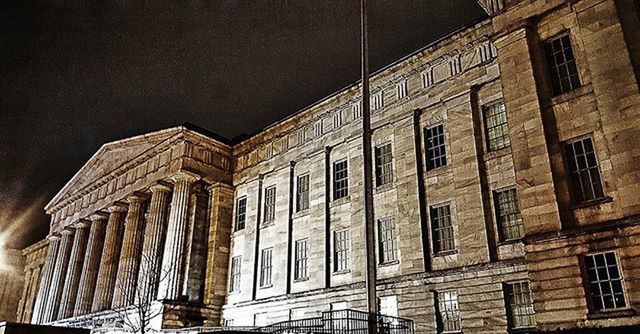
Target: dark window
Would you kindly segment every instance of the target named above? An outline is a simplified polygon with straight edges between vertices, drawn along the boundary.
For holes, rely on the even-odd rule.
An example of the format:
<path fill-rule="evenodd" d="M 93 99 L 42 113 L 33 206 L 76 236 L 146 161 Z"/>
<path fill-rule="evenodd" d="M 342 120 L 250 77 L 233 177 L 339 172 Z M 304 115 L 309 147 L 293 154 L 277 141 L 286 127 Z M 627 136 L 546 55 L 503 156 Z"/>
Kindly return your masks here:
<path fill-rule="evenodd" d="M 427 166 L 427 170 L 432 170 L 447 165 L 446 151 L 445 146 L 445 139 L 444 128 L 442 124 L 425 129 L 426 153 Z"/>
<path fill-rule="evenodd" d="M 535 320 L 532 296 L 528 282 L 515 282 L 505 284 L 505 291 L 509 316 L 510 327 L 513 329 L 535 327 Z"/>
<path fill-rule="evenodd" d="M 446 204 L 447 205 L 434 206 L 430 207 L 430 213 L 433 235 L 433 239 L 434 253 L 437 253 L 454 250 L 455 249 L 454 232 L 451 219 L 450 205 Z"/>
<path fill-rule="evenodd" d="M 297 203 L 297 211 L 299 212 L 305 210 L 309 208 L 309 174 L 298 176 L 297 181 L 297 195 L 296 199 Z"/>
<path fill-rule="evenodd" d="M 395 227 L 395 221 L 392 217 L 378 220 L 379 240 L 379 259 L 380 263 L 387 263 L 392 262 L 397 260 L 397 247 L 395 238 L 396 236 Z"/>
<path fill-rule="evenodd" d="M 308 239 L 303 239 L 296 241 L 295 246 L 295 273 L 294 277 L 297 281 L 297 279 L 303 279 L 308 277 L 307 271 L 308 253 Z"/>
<path fill-rule="evenodd" d="M 235 230 L 237 231 L 242 230 L 245 228 L 246 216 L 246 196 L 243 196 L 237 200 L 236 213 Z"/>
<path fill-rule="evenodd" d="M 551 39 L 545 42 L 545 50 L 550 72 L 553 90 L 554 95 L 558 95 L 580 87 L 580 82 L 569 35 L 570 34 L 566 33 L 562 35 Z"/>
<path fill-rule="evenodd" d="M 591 298 L 591 308 L 595 311 L 623 308 L 627 306 L 623 287 L 621 271 L 619 267 L 617 258 L 614 252 L 601 253 L 585 256 L 586 271 L 588 282 L 588 290 Z"/>
<path fill-rule="evenodd" d="M 241 256 L 237 256 L 232 258 L 231 271 L 229 288 L 229 292 L 236 292 L 240 290 L 241 268 L 241 263 L 242 259 Z"/>
<path fill-rule="evenodd" d="M 484 108 L 484 116 L 486 133 L 487 149 L 489 151 L 495 151 L 509 146 L 510 144 L 506 110 L 503 101 Z"/>
<path fill-rule="evenodd" d="M 334 231 L 334 271 L 336 272 L 343 271 L 348 269 L 349 253 L 349 245 L 348 230 L 344 230 L 340 231 Z"/>
<path fill-rule="evenodd" d="M 496 219 L 500 228 L 501 239 L 504 241 L 518 239 L 524 237 L 524 229 L 516 189 L 514 188 L 510 188 L 508 189 L 494 191 L 494 199 L 495 203 Z"/>
<path fill-rule="evenodd" d="M 335 200 L 346 197 L 349 193 L 348 188 L 348 174 L 347 161 L 343 160 L 334 163 L 333 166 L 334 167 L 333 198 Z"/>
<path fill-rule="evenodd" d="M 261 270 L 260 287 L 269 287 L 272 283 L 272 254 L 273 248 L 262 249 L 261 264 Z"/>
<path fill-rule="evenodd" d="M 598 162 L 595 153 L 592 139 L 589 137 L 570 142 L 565 145 L 565 150 L 569 172 L 573 199 L 576 204 L 585 202 L 604 197 Z"/>
<path fill-rule="evenodd" d="M 264 221 L 266 222 L 273 221 L 275 218 L 276 193 L 276 187 L 274 186 L 265 189 L 264 213 Z"/>
<path fill-rule="evenodd" d="M 439 333 L 457 332 L 461 332 L 461 322 L 459 308 L 458 297 L 457 292 L 453 291 L 437 292 L 438 330 Z"/>
<path fill-rule="evenodd" d="M 391 145 L 392 144 L 388 143 L 383 145 L 377 146 L 375 149 L 375 162 L 376 182 L 376 186 L 380 186 L 391 183 L 393 179 L 392 156 L 392 150 Z"/>

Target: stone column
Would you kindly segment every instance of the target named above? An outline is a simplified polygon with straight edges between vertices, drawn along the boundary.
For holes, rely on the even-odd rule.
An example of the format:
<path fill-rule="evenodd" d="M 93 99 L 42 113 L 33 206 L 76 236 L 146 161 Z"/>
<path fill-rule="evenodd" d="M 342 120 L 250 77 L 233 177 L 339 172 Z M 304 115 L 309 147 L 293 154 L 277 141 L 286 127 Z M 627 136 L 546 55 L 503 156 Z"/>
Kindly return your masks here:
<path fill-rule="evenodd" d="M 57 318 L 61 319 L 72 317 L 76 301 L 77 293 L 85 255 L 88 236 L 88 229 L 89 225 L 87 221 L 80 221 L 74 225 L 75 227 L 75 236 L 71 252 L 69 266 L 66 275 L 61 301 L 60 307 Z"/>
<path fill-rule="evenodd" d="M 161 278 L 159 285 L 158 299 L 168 299 L 172 300 L 179 297 L 183 275 L 182 271 L 186 246 L 186 236 L 185 232 L 188 221 L 188 212 L 191 186 L 199 177 L 195 174 L 183 171 L 172 178 L 175 182 L 165 244 L 161 269 Z"/>
<path fill-rule="evenodd" d="M 88 241 L 84 258 L 84 265 L 80 277 L 79 287 L 74 310 L 74 316 L 86 314 L 90 312 L 96 287 L 96 282 L 101 258 L 108 215 L 101 213 L 96 213 L 90 217 L 92 221 L 90 228 Z"/>
<path fill-rule="evenodd" d="M 111 308 L 112 300 L 114 292 L 115 283 L 118 266 L 118 262 L 122 244 L 123 224 L 126 211 L 125 207 L 121 205 L 115 205 L 108 208 L 110 213 L 107 225 L 103 251 L 100 263 L 96 285 L 95 294 L 92 305 L 92 311 L 95 312 Z"/>
<path fill-rule="evenodd" d="M 60 237 L 57 235 L 49 235 L 48 238 L 49 242 L 47 251 L 47 255 L 44 266 L 38 294 L 35 303 L 31 322 L 35 324 L 39 324 L 43 322 L 44 309 L 48 308 L 47 300 L 51 285 L 52 278 L 56 260 L 60 242 Z"/>
<path fill-rule="evenodd" d="M 135 298 L 139 301 L 143 300 L 149 302 L 156 299 L 158 286 L 158 282 L 160 278 L 160 269 L 167 219 L 169 199 L 171 188 L 162 184 L 158 184 L 149 188 L 152 194 L 148 213 L 148 217 L 145 229 L 143 245 L 137 286 L 137 290 Z"/>
<path fill-rule="evenodd" d="M 128 213 L 126 218 L 124 235 L 118 268 L 112 308 L 120 308 L 128 306 L 133 303 L 139 267 L 142 248 L 144 225 L 144 214 L 145 204 L 147 196 L 135 194 L 128 197 L 129 207 Z"/>
<path fill-rule="evenodd" d="M 47 299 L 47 305 L 44 311 L 44 315 L 42 319 L 42 323 L 45 323 L 57 320 L 57 316 L 60 304 L 62 293 L 62 291 L 71 253 L 75 230 L 66 227 L 61 233 L 62 236 L 51 281 L 50 290 Z"/>

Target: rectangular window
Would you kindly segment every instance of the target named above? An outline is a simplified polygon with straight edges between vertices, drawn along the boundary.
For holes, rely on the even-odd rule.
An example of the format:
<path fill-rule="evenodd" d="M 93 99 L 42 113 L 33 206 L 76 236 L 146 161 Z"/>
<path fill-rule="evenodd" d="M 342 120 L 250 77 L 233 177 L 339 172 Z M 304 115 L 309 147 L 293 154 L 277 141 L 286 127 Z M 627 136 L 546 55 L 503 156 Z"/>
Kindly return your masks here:
<path fill-rule="evenodd" d="M 379 242 L 379 260 L 381 264 L 393 262 L 397 260 L 397 250 L 395 224 L 395 218 L 386 218 L 378 220 Z"/>
<path fill-rule="evenodd" d="M 237 256 L 232 258 L 231 270 L 229 271 L 231 272 L 230 277 L 229 292 L 236 292 L 240 291 L 241 269 L 241 264 L 242 258 L 241 256 Z"/>
<path fill-rule="evenodd" d="M 317 122 L 314 127 L 315 135 L 317 137 L 321 136 L 323 133 L 323 121 L 321 120 Z"/>
<path fill-rule="evenodd" d="M 580 82 L 577 67 L 572 49 L 570 37 L 567 32 L 562 35 L 551 39 L 544 43 L 545 51 L 550 73 L 554 95 L 559 95 L 575 89 L 580 86 Z"/>
<path fill-rule="evenodd" d="M 595 153 L 592 138 L 589 137 L 569 142 L 564 145 L 570 177 L 570 183 L 572 192 L 573 200 L 575 204 L 586 202 L 604 197 L 598 162 Z"/>
<path fill-rule="evenodd" d="M 303 128 L 302 128 L 298 130 L 298 135 L 297 133 L 298 141 L 298 145 L 301 145 L 305 143 L 306 139 L 306 130 Z"/>
<path fill-rule="evenodd" d="M 236 231 L 242 230 L 245 228 L 246 218 L 246 196 L 237 199 L 236 213 L 235 230 Z"/>
<path fill-rule="evenodd" d="M 515 188 L 510 188 L 508 189 L 494 191 L 495 212 L 497 221 L 500 228 L 501 240 L 505 241 L 519 239 L 524 237 L 524 228 L 518 200 L 517 193 Z"/>
<path fill-rule="evenodd" d="M 375 162 L 376 182 L 376 186 L 380 186 L 391 183 L 393 181 L 393 177 L 392 158 L 393 160 L 391 143 L 388 143 L 375 147 Z"/>
<path fill-rule="evenodd" d="M 432 227 L 434 253 L 437 253 L 455 250 L 454 232 L 451 219 L 450 204 L 435 206 L 430 207 L 430 215 Z"/>
<path fill-rule="evenodd" d="M 264 222 L 269 222 L 274 220 L 275 218 L 276 193 L 276 189 L 275 185 L 270 187 L 266 188 L 265 192 L 264 209 Z"/>
<path fill-rule="evenodd" d="M 358 119 L 362 117 L 362 108 L 361 101 L 359 102 L 357 102 L 352 105 L 353 118 L 356 119 Z"/>
<path fill-rule="evenodd" d="M 495 151 L 509 146 L 510 144 L 509 133 L 507 121 L 507 116 L 505 106 L 503 102 L 500 102 L 484 108 L 484 117 L 486 133 L 487 151 Z"/>
<path fill-rule="evenodd" d="M 627 307 L 624 291 L 621 272 L 615 252 L 607 252 L 605 253 L 593 254 L 584 257 L 586 269 L 586 274 L 588 282 L 588 290 L 590 297 L 590 305 L 593 311 L 598 311 L 622 308 Z"/>
<path fill-rule="evenodd" d="M 297 193 L 296 197 L 297 211 L 298 212 L 305 210 L 309 208 L 309 173 L 304 175 L 298 176 L 297 181 Z"/>
<path fill-rule="evenodd" d="M 334 113 L 333 118 L 333 127 L 336 129 L 340 127 L 341 127 L 342 123 L 341 111 L 338 111 Z"/>
<path fill-rule="evenodd" d="M 372 110 L 377 110 L 382 108 L 384 104 L 383 97 L 383 92 L 381 91 L 372 96 L 371 107 Z"/>
<path fill-rule="evenodd" d="M 434 126 L 425 129 L 426 152 L 427 168 L 428 171 L 447 165 L 446 151 L 445 146 L 445 139 L 444 128 L 442 124 Z"/>
<path fill-rule="evenodd" d="M 396 86 L 397 100 L 405 98 L 408 94 L 408 87 L 407 80 L 403 80 L 403 81 L 397 84 Z"/>
<path fill-rule="evenodd" d="M 533 301 L 531 291 L 528 282 L 505 283 L 505 294 L 509 317 L 509 324 L 512 329 L 527 328 L 535 327 L 535 314 L 533 306 Z"/>
<path fill-rule="evenodd" d="M 308 239 L 304 239 L 295 241 L 295 272 L 294 276 L 295 280 L 308 278 L 307 268 L 308 256 Z"/>
<path fill-rule="evenodd" d="M 333 199 L 335 200 L 346 197 L 349 193 L 348 188 L 348 172 L 347 159 L 336 162 L 333 164 L 334 170 L 333 177 L 334 175 L 333 190 Z"/>
<path fill-rule="evenodd" d="M 349 253 L 349 245 L 348 230 L 343 230 L 339 231 L 334 231 L 334 272 L 338 272 L 343 271 L 348 269 Z"/>
<path fill-rule="evenodd" d="M 261 256 L 260 279 L 260 287 L 267 287 L 272 285 L 272 254 L 273 248 L 262 249 Z"/>
<path fill-rule="evenodd" d="M 453 291 L 437 292 L 437 311 L 438 317 L 437 316 L 438 333 L 461 332 L 461 322 L 459 308 L 458 297 L 457 292 Z"/>

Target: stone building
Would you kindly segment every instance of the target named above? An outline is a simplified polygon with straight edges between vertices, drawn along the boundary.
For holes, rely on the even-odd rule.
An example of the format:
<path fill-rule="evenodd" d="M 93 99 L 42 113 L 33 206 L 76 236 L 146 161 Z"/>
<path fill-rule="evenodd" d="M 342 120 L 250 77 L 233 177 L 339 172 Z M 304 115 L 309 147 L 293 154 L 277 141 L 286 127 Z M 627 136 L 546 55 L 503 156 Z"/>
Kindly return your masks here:
<path fill-rule="evenodd" d="M 11 321 L 17 321 L 18 302 L 24 283 L 22 279 L 23 275 L 23 268 L 25 260 L 20 250 L 9 248 L 3 246 L 0 250 L 0 302 L 0 320 Z"/>
<path fill-rule="evenodd" d="M 640 302 L 640 237 L 640 117 L 640 31 L 638 2 L 627 0 L 482 0 L 489 16 L 384 68 L 372 77 L 372 109 L 374 188 L 380 312 L 414 319 L 417 332 L 502 333 L 513 330 L 617 327 L 640 324 L 637 308 Z M 360 90 L 355 84 L 250 137 L 232 142 L 190 127 L 178 127 L 104 145 L 45 208 L 52 217 L 47 259 L 32 321 L 90 327 L 111 321 L 113 310 L 133 305 L 146 279 L 159 268 L 166 274 L 152 298 L 166 309 L 160 325 L 167 327 L 197 325 L 264 325 L 279 321 L 314 316 L 329 309 L 364 308 L 364 232 Z M 142 265 L 144 259 L 155 259 L 149 266 Z"/>
<path fill-rule="evenodd" d="M 45 239 L 27 247 L 22 250 L 22 257 L 24 258 L 23 275 L 21 278 L 23 283 L 23 287 L 21 296 L 18 302 L 17 312 L 15 322 L 28 323 L 31 321 L 34 305 L 37 294 L 46 257 L 46 253 L 48 241 Z M 5 303 L 10 302 L 6 299 L 2 299 Z"/>

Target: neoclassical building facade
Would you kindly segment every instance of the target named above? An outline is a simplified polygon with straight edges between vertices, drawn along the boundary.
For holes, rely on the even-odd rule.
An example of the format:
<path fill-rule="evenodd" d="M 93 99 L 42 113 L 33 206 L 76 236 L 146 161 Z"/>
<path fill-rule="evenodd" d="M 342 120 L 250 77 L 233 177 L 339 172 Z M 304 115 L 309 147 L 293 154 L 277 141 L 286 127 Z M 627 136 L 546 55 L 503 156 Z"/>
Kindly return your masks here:
<path fill-rule="evenodd" d="M 165 309 L 156 326 L 177 327 L 200 325 L 259 326 L 281 321 L 316 316 L 329 309 L 365 308 L 364 269 L 363 159 L 373 159 L 379 307 L 382 313 L 414 319 L 418 333 L 449 332 L 477 333 L 636 326 L 640 324 L 637 307 L 640 303 L 640 167 L 640 31 L 638 2 L 623 0 L 511 0 L 482 2 L 490 15 L 380 70 L 372 78 L 372 157 L 362 157 L 360 92 L 358 84 L 347 88 L 248 138 L 234 142 L 186 125 L 104 145 L 45 208 L 52 217 L 47 254 L 32 322 L 92 327 L 109 323 L 117 312 L 148 299 Z"/>

